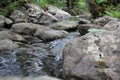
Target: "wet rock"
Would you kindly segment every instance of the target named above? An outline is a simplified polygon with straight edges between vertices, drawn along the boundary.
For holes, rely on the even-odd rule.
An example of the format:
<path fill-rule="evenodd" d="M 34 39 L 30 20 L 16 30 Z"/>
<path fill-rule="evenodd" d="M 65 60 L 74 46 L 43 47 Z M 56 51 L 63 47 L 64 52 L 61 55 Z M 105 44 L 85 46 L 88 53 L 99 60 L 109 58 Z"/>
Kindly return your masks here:
<path fill-rule="evenodd" d="M 26 43 L 27 41 L 23 38 L 24 37 L 18 34 L 13 34 L 12 40 L 15 41 L 22 42 Z"/>
<path fill-rule="evenodd" d="M 106 30 L 114 31 L 118 29 L 119 27 L 120 29 L 120 21 L 110 21 L 102 28 L 108 29 Z"/>
<path fill-rule="evenodd" d="M 96 29 L 102 28 L 102 26 L 94 24 L 81 24 L 78 26 L 78 30 L 81 35 L 83 35 L 89 32 L 88 29 L 93 28 L 98 28 Z"/>
<path fill-rule="evenodd" d="M 108 16 L 104 16 L 102 17 L 101 17 L 97 19 L 94 20 L 94 23 L 99 24 L 102 26 L 103 26 L 110 21 L 117 21 L 119 19 Z"/>
<path fill-rule="evenodd" d="M 17 77 L 10 77 L 0 78 L 0 80 L 60 80 L 62 79 L 53 78 L 55 77 L 45 76 L 42 76 L 38 77 L 21 77 L 23 78 Z"/>
<path fill-rule="evenodd" d="M 34 43 L 38 44 L 42 42 L 42 40 L 36 37 L 27 35 L 26 36 L 22 36 L 28 41 L 28 44 L 34 44 Z"/>
<path fill-rule="evenodd" d="M 52 22 L 57 22 L 59 20 L 57 18 L 49 13 L 44 13 L 46 12 L 42 13 L 41 13 L 38 19 L 38 23 L 43 24 L 48 24 Z"/>
<path fill-rule="evenodd" d="M 52 26 L 54 27 L 51 28 L 55 29 L 60 30 L 73 30 L 77 29 L 78 25 L 78 22 L 76 21 L 63 21 L 59 22 Z"/>
<path fill-rule="evenodd" d="M 14 22 L 4 16 L 2 15 L 0 15 L 0 27 L 4 27 L 12 24 Z"/>
<path fill-rule="evenodd" d="M 25 40 L 21 35 L 13 33 L 9 31 L 0 31 L 0 40 L 8 39 L 16 41 L 25 42 Z"/>
<path fill-rule="evenodd" d="M 12 39 L 14 37 L 7 31 L 0 31 L 0 40 L 8 39 Z"/>
<path fill-rule="evenodd" d="M 14 10 L 10 17 L 14 22 L 27 22 L 28 20 L 26 15 L 22 12 L 18 10 Z"/>
<path fill-rule="evenodd" d="M 107 31 L 105 32 L 93 33 L 89 33 L 79 38 L 77 38 L 69 42 L 65 47 L 63 53 L 63 75 L 68 78 L 68 77 L 74 80 L 108 80 L 119 80 L 120 78 L 120 66 L 118 65 L 120 62 L 120 54 L 119 56 L 120 48 L 120 32 L 118 31 Z"/>
<path fill-rule="evenodd" d="M 20 48 L 15 50 L 16 55 L 17 59 L 16 61 L 18 62 L 20 66 L 23 73 L 22 75 L 25 76 L 36 76 L 43 75 L 47 75 L 46 70 L 45 72 L 44 67 L 42 61 L 43 58 L 47 56 L 46 55 L 49 53 L 44 49 L 39 47 L 30 47 L 32 48 L 28 47 L 30 48 Z"/>
<path fill-rule="evenodd" d="M 9 50 L 13 50 L 19 47 L 18 45 L 11 40 L 6 39 L 4 40 L 0 40 L 0 50 L 1 52 Z"/>
<path fill-rule="evenodd" d="M 51 5 L 47 5 L 48 12 L 50 13 L 59 19 L 71 18 L 70 17 L 72 16 L 70 14 L 62 10 L 57 8 L 57 7 Z"/>
<path fill-rule="evenodd" d="M 38 27 L 42 27 L 40 25 L 31 23 L 17 23 L 13 25 L 11 29 L 11 31 L 21 34 L 31 35 L 34 34 L 34 33 Z"/>
<path fill-rule="evenodd" d="M 37 30 L 34 35 L 35 36 L 36 36 L 41 39 L 45 41 L 47 41 L 61 38 L 65 37 L 68 33 L 66 31 L 62 30 L 55 30 L 47 28 L 45 28 L 41 29 L 43 28 L 39 29 L 41 28 L 37 29 Z"/>

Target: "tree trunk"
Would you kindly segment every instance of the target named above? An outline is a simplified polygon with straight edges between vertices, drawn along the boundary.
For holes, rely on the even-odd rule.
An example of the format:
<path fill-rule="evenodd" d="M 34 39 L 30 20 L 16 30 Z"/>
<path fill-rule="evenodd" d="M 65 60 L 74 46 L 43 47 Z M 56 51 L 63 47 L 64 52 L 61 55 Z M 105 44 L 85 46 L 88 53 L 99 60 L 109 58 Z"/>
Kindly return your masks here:
<path fill-rule="evenodd" d="M 92 15 L 94 19 L 95 18 L 99 16 L 99 12 L 104 12 L 104 8 L 100 7 L 94 0 L 85 0 L 86 5 L 88 8 L 88 9 Z"/>

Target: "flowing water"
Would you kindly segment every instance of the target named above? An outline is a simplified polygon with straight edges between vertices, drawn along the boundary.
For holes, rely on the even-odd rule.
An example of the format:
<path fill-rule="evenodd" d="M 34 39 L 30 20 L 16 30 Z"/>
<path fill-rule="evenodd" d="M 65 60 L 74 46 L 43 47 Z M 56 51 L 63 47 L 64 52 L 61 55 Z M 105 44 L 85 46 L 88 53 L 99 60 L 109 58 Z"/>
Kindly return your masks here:
<path fill-rule="evenodd" d="M 80 35 L 79 34 L 76 30 L 76 32 L 70 32 L 70 34 L 65 38 L 52 41 L 48 42 L 39 42 L 30 44 L 30 46 L 33 46 L 31 47 L 21 47 L 13 51 L 4 53 L 0 55 L 0 76 L 31 76 L 48 75 L 53 76 L 61 78 L 62 76 L 62 52 L 65 45 L 66 44 L 71 40 Z"/>

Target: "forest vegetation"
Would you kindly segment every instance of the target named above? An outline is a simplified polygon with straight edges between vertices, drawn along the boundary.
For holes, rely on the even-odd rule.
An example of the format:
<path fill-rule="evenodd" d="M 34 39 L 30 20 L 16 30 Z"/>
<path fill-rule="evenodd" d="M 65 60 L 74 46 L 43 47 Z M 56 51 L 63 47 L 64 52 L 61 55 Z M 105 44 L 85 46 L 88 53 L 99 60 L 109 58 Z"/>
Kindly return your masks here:
<path fill-rule="evenodd" d="M 82 9 L 83 10 L 87 11 L 89 10 L 92 14 L 94 18 L 100 16 L 104 15 L 108 15 L 114 17 L 120 18 L 120 0 L 0 0 L 0 14 L 6 15 L 6 16 L 10 14 L 10 12 L 18 8 L 23 5 L 23 3 L 27 2 L 32 3 L 36 3 L 40 5 L 43 9 L 46 9 L 46 5 L 49 4 L 56 6 L 61 9 L 65 10 L 70 13 L 74 15 L 78 15 L 81 14 Z"/>

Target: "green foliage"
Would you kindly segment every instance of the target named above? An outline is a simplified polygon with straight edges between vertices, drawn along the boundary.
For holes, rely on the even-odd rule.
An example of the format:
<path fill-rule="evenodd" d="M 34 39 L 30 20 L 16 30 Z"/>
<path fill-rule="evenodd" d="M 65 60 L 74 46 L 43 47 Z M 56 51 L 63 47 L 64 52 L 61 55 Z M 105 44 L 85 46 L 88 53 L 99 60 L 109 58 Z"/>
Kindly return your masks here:
<path fill-rule="evenodd" d="M 66 0 L 47 0 L 47 3 L 50 4 L 51 4 L 61 9 L 62 9 L 66 6 L 65 5 Z"/>
<path fill-rule="evenodd" d="M 113 17 L 120 18 L 120 4 L 116 6 L 111 6 L 113 5 L 109 6 L 105 6 L 106 8 L 105 9 L 105 13 L 110 16 Z"/>
<path fill-rule="evenodd" d="M 107 11 L 105 13 L 110 16 L 113 17 L 120 18 L 120 11 L 109 11 L 111 12 Z"/>
<path fill-rule="evenodd" d="M 45 8 L 47 3 L 47 0 L 29 0 L 30 3 L 34 3 L 39 5 L 43 8 Z"/>
<path fill-rule="evenodd" d="M 108 1 L 106 0 L 95 0 L 96 2 L 96 3 L 100 4 Z"/>
<path fill-rule="evenodd" d="M 79 8 L 82 9 L 87 10 L 86 4 L 85 4 L 84 0 L 80 0 L 78 6 L 79 4 Z"/>
<path fill-rule="evenodd" d="M 0 15 L 5 15 L 6 16 L 11 12 L 16 9 L 20 6 L 20 4 L 24 2 L 24 0 L 19 0 L 15 2 L 13 2 L 9 1 L 9 4 L 5 7 L 1 10 L 3 11 L 0 11 Z"/>

